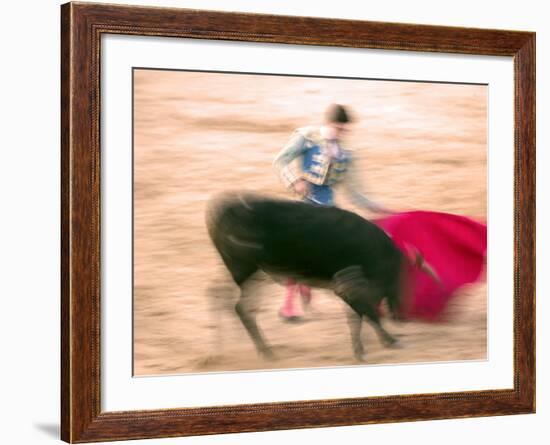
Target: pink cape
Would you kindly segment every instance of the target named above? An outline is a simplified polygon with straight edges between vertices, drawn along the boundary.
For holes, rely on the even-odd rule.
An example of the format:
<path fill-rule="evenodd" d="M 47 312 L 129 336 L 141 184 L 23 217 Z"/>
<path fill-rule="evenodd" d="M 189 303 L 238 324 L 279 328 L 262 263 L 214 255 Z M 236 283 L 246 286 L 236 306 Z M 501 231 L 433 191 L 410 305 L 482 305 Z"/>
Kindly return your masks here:
<path fill-rule="evenodd" d="M 417 250 L 442 280 L 440 285 L 432 277 L 409 261 L 403 292 L 402 317 L 407 318 L 418 318 L 428 320 L 436 320 L 440 317 L 448 302 L 461 286 L 481 280 L 484 269 L 487 245 L 487 225 L 462 216 L 438 212 L 420 211 L 413 211 L 396 214 L 373 221 L 385 230 L 399 248 L 410 258 Z"/>

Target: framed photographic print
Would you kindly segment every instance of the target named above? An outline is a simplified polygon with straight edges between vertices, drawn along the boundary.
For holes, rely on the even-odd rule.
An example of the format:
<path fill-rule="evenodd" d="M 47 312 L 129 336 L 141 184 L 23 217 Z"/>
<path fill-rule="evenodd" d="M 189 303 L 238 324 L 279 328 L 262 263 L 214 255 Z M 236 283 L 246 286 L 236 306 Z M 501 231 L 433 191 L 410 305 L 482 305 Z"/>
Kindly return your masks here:
<path fill-rule="evenodd" d="M 69 3 L 61 6 L 62 44 L 62 278 L 62 440 L 85 442 L 528 413 L 535 411 L 535 33 L 146 7 Z"/>

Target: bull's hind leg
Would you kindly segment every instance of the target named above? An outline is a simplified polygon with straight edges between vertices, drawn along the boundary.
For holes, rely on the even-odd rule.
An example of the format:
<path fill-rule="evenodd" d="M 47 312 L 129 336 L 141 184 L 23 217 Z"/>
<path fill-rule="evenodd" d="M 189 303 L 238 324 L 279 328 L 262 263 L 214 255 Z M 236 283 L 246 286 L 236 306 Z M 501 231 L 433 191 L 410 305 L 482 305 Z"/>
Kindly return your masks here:
<path fill-rule="evenodd" d="M 267 358 L 273 358 L 273 354 L 270 347 L 267 344 L 256 322 L 256 317 L 254 313 L 250 308 L 250 301 L 253 295 L 250 291 L 250 286 L 245 283 L 241 288 L 241 296 L 235 307 L 236 312 L 251 338 L 252 339 L 259 354 Z"/>
<path fill-rule="evenodd" d="M 253 310 L 251 310 L 251 301 L 253 297 L 250 284 L 249 279 L 257 270 L 256 266 L 242 267 L 240 272 L 232 271 L 233 276 L 241 291 L 240 299 L 235 306 L 235 310 L 241 321 L 255 345 L 259 354 L 267 358 L 272 358 L 273 354 L 270 348 L 267 344 L 256 322 L 256 317 Z"/>
<path fill-rule="evenodd" d="M 360 361 L 364 361 L 365 357 L 365 353 L 361 337 L 361 329 L 362 317 L 366 316 L 375 329 L 382 343 L 386 346 L 390 346 L 396 343 L 396 339 L 387 332 L 381 325 L 377 310 L 377 307 L 382 297 L 380 288 L 367 280 L 359 266 L 351 266 L 335 274 L 333 279 L 335 293 L 341 297 L 355 312 L 348 312 L 348 322 L 352 339 L 352 345 L 355 357 Z"/>

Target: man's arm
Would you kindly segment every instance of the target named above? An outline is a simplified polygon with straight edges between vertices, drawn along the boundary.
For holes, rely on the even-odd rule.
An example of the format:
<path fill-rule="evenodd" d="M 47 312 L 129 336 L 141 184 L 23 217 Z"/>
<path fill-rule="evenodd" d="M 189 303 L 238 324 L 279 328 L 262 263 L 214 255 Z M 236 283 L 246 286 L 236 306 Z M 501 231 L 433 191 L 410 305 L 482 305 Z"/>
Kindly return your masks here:
<path fill-rule="evenodd" d="M 292 171 L 290 164 L 297 158 L 303 155 L 307 149 L 306 146 L 306 139 L 300 132 L 295 132 L 287 144 L 275 158 L 273 164 L 276 169 L 279 176 L 287 188 L 290 188 L 301 179 L 301 178 Z"/>
<path fill-rule="evenodd" d="M 356 169 L 354 167 L 353 162 L 350 162 L 344 183 L 345 190 L 352 201 L 355 205 L 362 208 L 366 208 L 372 212 L 383 214 L 390 214 L 394 213 L 366 196 L 364 193 L 365 188 Z"/>

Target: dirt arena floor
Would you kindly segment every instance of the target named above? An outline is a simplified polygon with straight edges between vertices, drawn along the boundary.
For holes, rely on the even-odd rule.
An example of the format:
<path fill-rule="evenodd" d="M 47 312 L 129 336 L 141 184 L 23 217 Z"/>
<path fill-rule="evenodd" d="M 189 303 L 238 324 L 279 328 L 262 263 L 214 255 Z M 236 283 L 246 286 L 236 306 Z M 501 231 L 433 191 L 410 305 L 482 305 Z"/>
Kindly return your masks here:
<path fill-rule="evenodd" d="M 301 324 L 289 324 L 279 319 L 278 310 L 283 301 L 284 289 L 264 275 L 257 275 L 257 320 L 277 357 L 272 362 L 259 357 L 232 309 L 238 296 L 237 288 L 232 286 L 207 236 L 204 211 L 207 200 L 218 191 L 243 190 L 291 198 L 273 170 L 272 161 L 296 127 L 320 123 L 325 106 L 332 101 L 349 105 L 356 118 L 345 144 L 354 150 L 366 194 L 395 211 L 416 209 L 444 211 L 486 220 L 486 86 L 240 75 L 136 70 L 134 79 L 134 373 L 138 376 L 222 371 L 354 365 L 344 304 L 328 291 L 314 290 L 314 299 Z M 370 364 L 486 359 L 486 285 L 484 281 L 460 290 L 451 302 L 441 323 L 385 321 L 385 327 L 401 339 L 400 349 L 385 349 L 380 345 L 372 328 L 365 323 L 363 334 Z M 204 292 L 213 282 L 229 288 L 228 294 L 216 311 Z M 343 195 L 337 195 L 338 204 L 370 218 L 371 214 L 352 205 Z"/>

